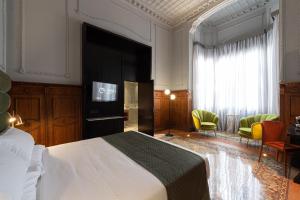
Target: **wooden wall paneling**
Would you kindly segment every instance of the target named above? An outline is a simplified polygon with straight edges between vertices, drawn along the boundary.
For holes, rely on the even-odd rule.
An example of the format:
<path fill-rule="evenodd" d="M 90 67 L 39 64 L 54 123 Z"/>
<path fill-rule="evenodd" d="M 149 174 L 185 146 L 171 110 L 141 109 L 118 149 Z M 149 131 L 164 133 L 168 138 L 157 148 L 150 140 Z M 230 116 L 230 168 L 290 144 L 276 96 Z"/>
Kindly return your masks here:
<path fill-rule="evenodd" d="M 78 87 L 50 87 L 46 89 L 46 96 L 47 118 L 48 144 L 49 146 L 71 142 L 73 142 L 81 139 L 81 89 Z"/>
<path fill-rule="evenodd" d="M 291 96 L 291 100 L 290 104 L 291 112 L 290 114 L 292 119 L 295 119 L 295 117 L 300 115 L 300 93 L 299 95 Z"/>
<path fill-rule="evenodd" d="M 164 91 L 163 91 L 158 90 L 154 91 L 154 117 L 155 131 L 163 130 L 168 128 L 169 126 L 169 97 L 164 94 Z"/>
<path fill-rule="evenodd" d="M 157 92 L 154 92 L 154 121 L 155 131 L 159 130 L 161 126 L 161 117 L 160 113 L 161 103 L 161 99 L 158 97 L 156 96 L 158 95 Z"/>
<path fill-rule="evenodd" d="M 176 99 L 173 101 L 171 101 L 171 119 L 172 127 L 173 127 L 176 129 L 190 131 L 192 126 L 190 114 L 191 114 L 191 101 L 190 92 L 186 90 L 178 90 L 180 91 L 176 91 L 172 92 L 176 95 Z"/>
<path fill-rule="evenodd" d="M 281 119 L 285 124 L 287 126 L 290 124 L 295 122 L 295 118 L 296 116 L 300 116 L 300 83 L 282 83 L 280 86 L 280 115 Z"/>
<path fill-rule="evenodd" d="M 74 86 L 51 84 L 17 82 L 13 82 L 12 88 L 10 92 L 11 102 L 10 113 L 14 112 L 20 115 L 24 123 L 24 125 L 16 127 L 29 133 L 34 137 L 36 143 L 50 146 L 75 141 L 81 139 L 81 86 Z"/>
<path fill-rule="evenodd" d="M 193 105 L 192 100 L 192 94 L 189 90 L 188 95 L 188 114 L 187 118 L 188 122 L 187 121 L 188 125 L 187 129 L 190 131 L 194 130 L 194 128 L 192 116 Z"/>
<path fill-rule="evenodd" d="M 162 129 L 168 129 L 171 125 L 169 119 L 170 115 L 169 113 L 170 105 L 169 101 L 170 101 L 168 96 L 167 96 L 163 93 L 164 96 L 162 97 L 161 102 L 161 110 L 160 108 L 161 114 L 161 121 Z"/>
<path fill-rule="evenodd" d="M 11 101 L 10 113 L 14 112 L 20 115 L 24 123 L 22 126 L 18 126 L 18 128 L 32 134 L 37 144 L 41 144 L 46 145 L 46 116 L 45 105 L 44 88 L 41 86 L 25 84 L 20 84 L 14 83 L 10 92 Z"/>
<path fill-rule="evenodd" d="M 192 102 L 191 93 L 187 90 L 177 90 L 179 91 L 175 91 L 171 92 L 176 95 L 176 99 L 173 101 L 171 101 L 171 128 L 175 129 L 182 130 L 190 131 L 192 127 L 191 110 L 192 106 Z M 164 91 L 157 90 L 154 92 L 155 112 L 155 131 L 167 129 L 169 126 L 169 96 L 164 95 Z"/>

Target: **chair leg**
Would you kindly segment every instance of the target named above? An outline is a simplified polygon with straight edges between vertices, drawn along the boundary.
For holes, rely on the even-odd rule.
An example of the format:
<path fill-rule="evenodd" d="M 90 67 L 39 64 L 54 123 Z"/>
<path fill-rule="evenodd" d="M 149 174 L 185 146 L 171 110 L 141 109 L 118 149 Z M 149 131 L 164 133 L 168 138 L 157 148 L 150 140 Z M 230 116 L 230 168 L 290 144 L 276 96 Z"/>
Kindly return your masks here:
<path fill-rule="evenodd" d="M 260 150 L 258 163 L 259 162 L 261 161 L 261 158 L 263 150 L 263 145 L 261 145 Z"/>
<path fill-rule="evenodd" d="M 283 161 L 284 165 L 284 174 L 286 178 L 287 176 L 287 164 L 288 156 L 286 152 L 284 152 L 284 163 Z"/>
<path fill-rule="evenodd" d="M 217 136 L 216 131 L 217 130 L 214 130 L 215 138 Z"/>
<path fill-rule="evenodd" d="M 277 163 L 279 160 L 279 151 L 277 150 L 276 157 Z"/>
<path fill-rule="evenodd" d="M 242 137 L 240 137 L 240 144 L 242 141 Z"/>
<path fill-rule="evenodd" d="M 247 148 L 249 145 L 249 137 L 247 140 Z"/>

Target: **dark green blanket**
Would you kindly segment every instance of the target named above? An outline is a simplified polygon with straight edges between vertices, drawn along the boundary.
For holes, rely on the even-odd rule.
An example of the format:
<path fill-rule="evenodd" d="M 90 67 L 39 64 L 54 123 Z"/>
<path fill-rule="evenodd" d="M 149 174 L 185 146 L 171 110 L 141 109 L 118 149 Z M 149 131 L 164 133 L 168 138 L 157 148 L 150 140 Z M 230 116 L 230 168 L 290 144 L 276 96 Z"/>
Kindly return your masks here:
<path fill-rule="evenodd" d="M 163 183 L 167 191 L 168 199 L 171 200 L 210 200 L 207 179 L 206 168 L 204 159 L 197 155 L 190 152 L 174 146 L 140 134 L 135 132 L 127 132 L 125 133 L 120 133 L 103 137 L 103 139 L 118 149 L 155 176 Z"/>

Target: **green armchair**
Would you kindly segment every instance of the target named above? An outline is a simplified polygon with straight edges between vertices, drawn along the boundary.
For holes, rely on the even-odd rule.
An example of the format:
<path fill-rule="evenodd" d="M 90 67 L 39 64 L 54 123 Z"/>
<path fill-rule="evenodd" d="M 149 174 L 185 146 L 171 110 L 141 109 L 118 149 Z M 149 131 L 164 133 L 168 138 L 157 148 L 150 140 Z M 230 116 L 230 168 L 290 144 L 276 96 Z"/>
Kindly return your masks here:
<path fill-rule="evenodd" d="M 245 117 L 240 120 L 240 123 L 239 134 L 242 140 L 242 138 L 244 138 L 257 140 L 261 140 L 262 138 L 262 128 L 261 123 L 264 121 L 275 121 L 279 119 L 279 117 L 278 115 L 270 114 L 260 114 L 258 115 Z"/>
<path fill-rule="evenodd" d="M 199 131 L 214 131 L 216 137 L 216 132 L 218 124 L 219 119 L 217 115 L 215 113 L 203 110 L 193 110 L 192 112 L 192 116 L 195 128 Z"/>

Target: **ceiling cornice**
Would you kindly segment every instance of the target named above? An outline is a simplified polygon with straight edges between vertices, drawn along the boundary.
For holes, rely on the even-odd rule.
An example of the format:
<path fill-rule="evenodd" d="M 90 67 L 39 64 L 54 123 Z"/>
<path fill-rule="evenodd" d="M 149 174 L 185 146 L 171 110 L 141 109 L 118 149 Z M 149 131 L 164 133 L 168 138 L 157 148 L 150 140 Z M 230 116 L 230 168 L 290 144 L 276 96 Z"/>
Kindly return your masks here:
<path fill-rule="evenodd" d="M 265 2 L 260 2 L 245 9 L 232 15 L 226 17 L 215 22 L 214 22 L 213 26 L 219 26 L 223 24 L 227 23 L 234 20 L 245 16 L 258 11 L 264 9 L 268 2 L 268 0 L 265 0 Z"/>
<path fill-rule="evenodd" d="M 171 27 L 174 28 L 179 26 L 185 22 L 195 18 L 205 12 L 223 2 L 225 0 L 203 0 L 203 3 L 196 7 L 191 9 L 187 12 L 175 18 L 171 18 L 165 15 L 165 14 L 151 8 L 144 3 L 140 0 L 123 0 L 126 2 L 150 16 Z M 184 6 L 185 4 L 181 5 Z"/>
<path fill-rule="evenodd" d="M 203 3 L 204 4 L 200 6 L 187 15 L 177 22 L 177 24 L 173 25 L 176 27 L 187 21 L 197 18 L 200 15 L 213 8 L 224 1 L 226 0 L 208 0 L 207 2 Z"/>
<path fill-rule="evenodd" d="M 165 24 L 171 26 L 171 21 L 170 21 L 154 11 L 154 10 L 151 9 L 146 7 L 146 6 L 137 0 L 124 0 L 128 3 L 150 16 L 155 18 Z"/>

